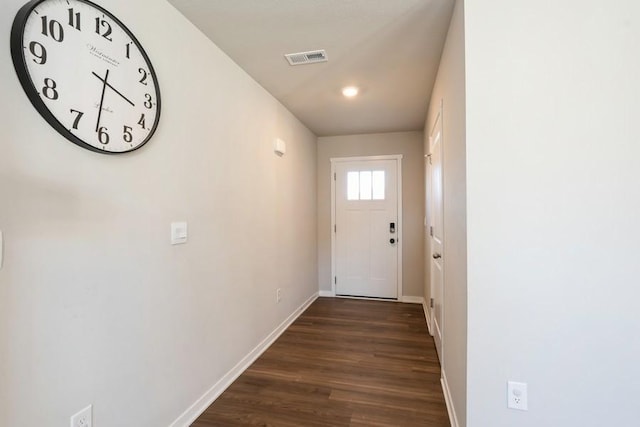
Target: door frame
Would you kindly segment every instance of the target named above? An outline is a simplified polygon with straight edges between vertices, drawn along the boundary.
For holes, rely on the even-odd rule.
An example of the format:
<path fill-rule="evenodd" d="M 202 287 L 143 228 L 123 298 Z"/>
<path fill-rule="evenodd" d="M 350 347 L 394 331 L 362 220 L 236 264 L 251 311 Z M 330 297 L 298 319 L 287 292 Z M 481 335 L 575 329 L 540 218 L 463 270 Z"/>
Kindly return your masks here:
<path fill-rule="evenodd" d="M 442 268 L 442 290 L 441 294 L 442 302 L 442 318 L 439 327 L 441 348 L 444 353 L 444 317 L 445 306 L 444 302 L 445 298 L 445 265 L 446 260 L 444 256 L 445 252 L 444 201 L 445 194 L 444 189 L 445 185 L 444 174 L 444 128 L 443 124 L 444 106 L 444 102 L 441 98 L 439 108 L 435 120 L 428 137 L 428 152 L 427 156 L 429 167 L 428 178 L 429 176 L 428 193 L 427 226 L 429 228 L 432 226 L 434 213 L 433 199 L 434 195 L 432 189 L 433 180 L 431 163 L 433 136 L 439 129 L 440 137 L 440 144 L 439 148 L 440 152 L 441 190 L 441 200 L 442 232 L 442 241 L 441 246 L 442 256 L 441 260 Z M 434 251 L 431 241 L 430 233 L 428 233 L 429 248 L 428 252 L 429 268 L 430 296 L 431 301 L 435 293 L 436 284 L 434 282 L 431 261 Z M 436 327 L 435 306 L 432 308 L 429 300 L 428 306 L 430 310 L 429 317 L 429 327 L 431 336 L 435 336 Z M 441 366 L 445 365 L 442 357 L 440 361 Z"/>
<path fill-rule="evenodd" d="M 402 301 L 403 297 L 402 291 L 403 287 L 402 280 L 402 256 L 404 239 L 402 234 L 403 230 L 402 199 L 402 161 L 403 155 L 399 154 L 397 155 L 363 156 L 351 157 L 344 157 L 330 158 L 331 166 L 331 172 L 330 176 L 331 184 L 331 226 L 330 230 L 331 236 L 331 296 L 336 296 L 336 196 L 336 164 L 344 162 L 366 161 L 387 160 L 395 160 L 397 165 L 397 199 L 398 217 L 397 232 L 398 254 L 397 283 L 397 301 Z M 379 298 L 356 297 L 343 297 L 346 298 L 371 299 L 377 299 Z"/>

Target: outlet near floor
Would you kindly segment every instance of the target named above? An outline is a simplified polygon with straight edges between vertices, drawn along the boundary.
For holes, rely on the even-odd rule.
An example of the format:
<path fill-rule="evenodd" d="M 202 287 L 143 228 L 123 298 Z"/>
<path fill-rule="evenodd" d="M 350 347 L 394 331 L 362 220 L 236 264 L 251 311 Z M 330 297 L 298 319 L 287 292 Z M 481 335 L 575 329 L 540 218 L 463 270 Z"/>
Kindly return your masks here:
<path fill-rule="evenodd" d="M 278 304 L 281 300 L 282 294 L 282 289 L 280 288 L 278 288 L 276 292 L 276 301 Z"/>
<path fill-rule="evenodd" d="M 71 417 L 71 421 L 70 426 L 73 427 L 92 427 L 92 405 L 89 405 Z"/>

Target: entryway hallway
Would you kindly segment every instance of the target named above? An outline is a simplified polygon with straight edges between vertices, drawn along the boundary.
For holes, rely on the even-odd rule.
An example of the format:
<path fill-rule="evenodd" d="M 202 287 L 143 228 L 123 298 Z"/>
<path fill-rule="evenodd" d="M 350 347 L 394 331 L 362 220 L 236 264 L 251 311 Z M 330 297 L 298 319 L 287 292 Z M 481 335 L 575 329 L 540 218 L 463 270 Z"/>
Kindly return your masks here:
<path fill-rule="evenodd" d="M 294 322 L 272 346 L 221 395 L 194 423 L 192 427 L 231 426 L 274 426 L 278 427 L 345 426 L 401 426 L 440 427 L 449 425 L 440 379 L 440 368 L 433 341 L 428 333 L 422 306 L 415 304 L 334 298 L 319 298 Z"/>

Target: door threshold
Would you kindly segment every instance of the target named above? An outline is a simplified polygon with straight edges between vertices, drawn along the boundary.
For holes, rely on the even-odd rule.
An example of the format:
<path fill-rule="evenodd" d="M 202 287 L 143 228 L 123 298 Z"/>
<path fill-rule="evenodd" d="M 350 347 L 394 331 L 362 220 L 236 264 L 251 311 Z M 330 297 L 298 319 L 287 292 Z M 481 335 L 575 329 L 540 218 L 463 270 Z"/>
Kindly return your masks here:
<path fill-rule="evenodd" d="M 346 295 L 341 294 L 337 294 L 334 296 L 338 298 L 351 299 L 370 300 L 381 301 L 398 302 L 398 298 L 373 297 L 366 296 Z"/>

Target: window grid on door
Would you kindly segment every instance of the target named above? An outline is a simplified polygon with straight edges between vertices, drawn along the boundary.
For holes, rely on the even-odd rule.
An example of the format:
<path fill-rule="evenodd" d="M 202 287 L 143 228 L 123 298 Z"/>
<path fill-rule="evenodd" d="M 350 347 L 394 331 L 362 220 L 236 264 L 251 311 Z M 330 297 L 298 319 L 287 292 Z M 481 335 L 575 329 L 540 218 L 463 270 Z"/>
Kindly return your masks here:
<path fill-rule="evenodd" d="M 385 170 L 375 170 L 373 171 L 351 171 L 347 173 L 347 200 L 351 201 L 364 200 L 385 200 Z"/>

